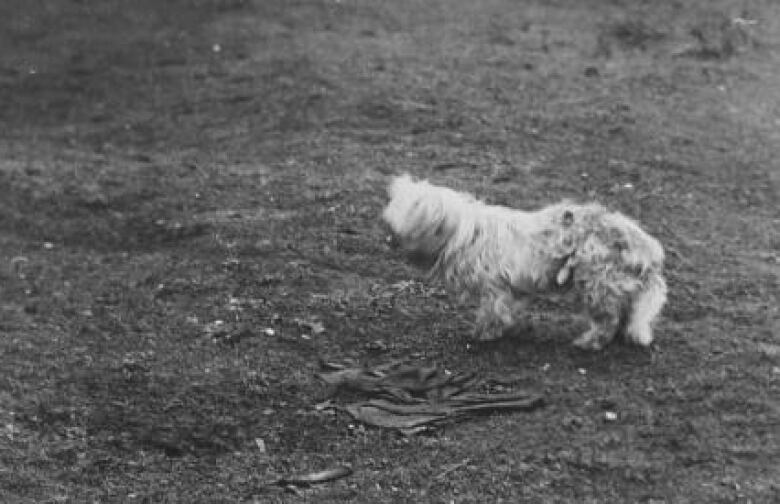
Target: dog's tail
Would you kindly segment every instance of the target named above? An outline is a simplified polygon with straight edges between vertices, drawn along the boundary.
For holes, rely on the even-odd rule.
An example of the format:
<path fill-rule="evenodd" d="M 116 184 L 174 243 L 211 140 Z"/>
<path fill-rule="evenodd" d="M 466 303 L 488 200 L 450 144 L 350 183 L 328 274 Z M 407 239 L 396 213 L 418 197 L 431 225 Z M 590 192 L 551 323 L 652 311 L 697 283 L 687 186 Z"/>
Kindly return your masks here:
<path fill-rule="evenodd" d="M 653 322 L 662 310 L 667 298 L 667 285 L 659 270 L 651 270 L 648 275 L 641 290 L 634 295 L 625 332 L 629 339 L 638 345 L 647 346 L 653 341 Z"/>
<path fill-rule="evenodd" d="M 434 261 L 454 235 L 463 231 L 463 224 L 468 221 L 469 212 L 474 210 L 474 205 L 481 205 L 473 196 L 443 187 L 435 186 L 425 181 L 415 181 L 408 175 L 403 175 L 394 178 L 387 189 L 391 200 L 383 211 L 382 218 L 390 227 L 400 245 L 416 262 L 425 264 Z"/>

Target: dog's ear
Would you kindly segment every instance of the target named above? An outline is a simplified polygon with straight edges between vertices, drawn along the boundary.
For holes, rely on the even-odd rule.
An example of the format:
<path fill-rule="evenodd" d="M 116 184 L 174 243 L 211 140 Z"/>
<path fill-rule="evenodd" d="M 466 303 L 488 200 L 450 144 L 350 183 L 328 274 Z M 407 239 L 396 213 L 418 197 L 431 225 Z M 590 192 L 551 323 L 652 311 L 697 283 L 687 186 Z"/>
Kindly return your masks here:
<path fill-rule="evenodd" d="M 566 210 L 563 212 L 562 223 L 564 227 L 570 227 L 574 222 L 574 215 L 570 210 Z"/>

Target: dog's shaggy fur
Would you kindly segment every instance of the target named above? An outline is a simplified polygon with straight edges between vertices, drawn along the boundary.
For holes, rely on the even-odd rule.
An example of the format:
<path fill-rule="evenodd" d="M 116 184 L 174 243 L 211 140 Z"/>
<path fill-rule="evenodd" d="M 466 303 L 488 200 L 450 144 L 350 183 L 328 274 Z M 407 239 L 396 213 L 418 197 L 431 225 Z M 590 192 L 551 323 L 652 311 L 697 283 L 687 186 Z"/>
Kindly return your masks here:
<path fill-rule="evenodd" d="M 653 340 L 652 325 L 665 303 L 667 288 L 662 275 L 664 252 L 659 242 L 640 228 L 636 222 L 621 214 L 609 211 L 597 204 L 577 204 L 566 201 L 530 212 L 485 204 L 472 196 L 403 175 L 394 179 L 389 187 L 390 201 L 383 213 L 383 218 L 393 231 L 394 237 L 413 262 L 429 268 L 432 275 L 440 278 L 450 290 L 463 296 L 479 298 L 476 332 L 479 339 L 492 339 L 516 323 L 518 311 L 531 296 L 577 291 L 590 319 L 590 329 L 576 339 L 573 344 L 582 348 L 597 350 L 603 348 L 621 331 L 634 343 L 647 347 Z"/>

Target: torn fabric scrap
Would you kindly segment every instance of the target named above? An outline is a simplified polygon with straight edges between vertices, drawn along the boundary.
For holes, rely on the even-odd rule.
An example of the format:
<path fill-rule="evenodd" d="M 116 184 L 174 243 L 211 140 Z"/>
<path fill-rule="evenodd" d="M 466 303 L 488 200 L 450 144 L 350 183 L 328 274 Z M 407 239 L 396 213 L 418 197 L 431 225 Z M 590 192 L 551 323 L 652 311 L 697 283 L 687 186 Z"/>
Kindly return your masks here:
<path fill-rule="evenodd" d="M 473 373 L 449 373 L 435 367 L 425 366 L 402 365 L 394 364 L 371 368 L 328 365 L 329 370 L 318 374 L 324 382 L 334 387 L 334 392 L 345 389 L 361 393 L 369 398 L 348 404 L 342 408 L 353 418 L 362 423 L 378 427 L 397 429 L 407 434 L 413 434 L 447 422 L 458 421 L 476 415 L 496 412 L 531 411 L 544 405 L 544 398 L 539 394 L 523 392 L 497 393 L 483 393 L 474 391 L 484 383 Z"/>

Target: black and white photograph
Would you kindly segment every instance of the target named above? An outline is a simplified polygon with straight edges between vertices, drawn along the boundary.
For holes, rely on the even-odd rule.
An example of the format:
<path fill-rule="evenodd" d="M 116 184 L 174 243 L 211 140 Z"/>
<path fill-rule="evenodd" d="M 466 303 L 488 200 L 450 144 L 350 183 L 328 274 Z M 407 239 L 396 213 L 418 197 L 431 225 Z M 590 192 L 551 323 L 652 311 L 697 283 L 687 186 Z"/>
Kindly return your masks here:
<path fill-rule="evenodd" d="M 0 504 L 396 504 L 775 504 L 780 502 L 780 0 L 0 0 Z"/>

